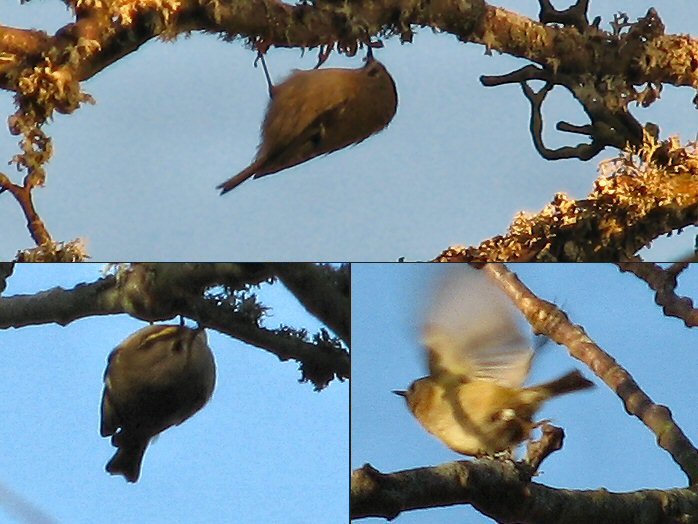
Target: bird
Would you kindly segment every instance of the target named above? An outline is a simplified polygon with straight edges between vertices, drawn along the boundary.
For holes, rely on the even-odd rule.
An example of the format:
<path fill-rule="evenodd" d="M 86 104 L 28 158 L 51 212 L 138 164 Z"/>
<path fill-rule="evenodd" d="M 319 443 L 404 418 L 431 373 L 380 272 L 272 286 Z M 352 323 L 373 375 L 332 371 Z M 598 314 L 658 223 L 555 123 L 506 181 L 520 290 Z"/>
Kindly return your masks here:
<path fill-rule="evenodd" d="M 397 92 L 394 80 L 383 64 L 377 60 L 369 53 L 364 66 L 358 69 L 330 68 L 295 71 L 281 83 L 270 88 L 271 97 L 261 128 L 261 140 L 256 157 L 249 166 L 217 187 L 223 195 L 250 178 L 259 178 L 302 163 L 321 155 L 327 154 L 360 142 L 384 129 L 392 121 L 397 109 Z"/>
<path fill-rule="evenodd" d="M 593 383 L 575 369 L 556 379 L 529 387 L 522 386 L 529 373 L 534 353 L 518 326 L 510 304 L 504 294 L 477 269 L 461 268 L 448 273 L 441 283 L 425 316 L 422 339 L 427 355 L 429 374 L 412 382 L 407 390 L 392 391 L 405 399 L 408 409 L 424 428 L 455 452 L 470 456 L 492 456 L 502 452 L 510 452 L 519 444 L 529 438 L 532 430 L 543 422 L 534 422 L 533 418 L 544 402 L 556 396 L 593 387 Z"/>
<path fill-rule="evenodd" d="M 111 436 L 111 443 L 118 449 L 106 466 L 107 472 L 124 476 L 128 482 L 136 482 L 139 478 L 143 457 L 149 442 L 153 437 L 171 426 L 180 424 L 200 410 L 210 400 L 215 384 L 215 364 L 213 355 L 208 345 L 205 331 L 200 328 L 194 329 L 177 325 L 150 325 L 139 330 L 127 338 L 110 353 L 104 377 L 104 388 L 102 397 L 100 434 L 104 437 Z"/>

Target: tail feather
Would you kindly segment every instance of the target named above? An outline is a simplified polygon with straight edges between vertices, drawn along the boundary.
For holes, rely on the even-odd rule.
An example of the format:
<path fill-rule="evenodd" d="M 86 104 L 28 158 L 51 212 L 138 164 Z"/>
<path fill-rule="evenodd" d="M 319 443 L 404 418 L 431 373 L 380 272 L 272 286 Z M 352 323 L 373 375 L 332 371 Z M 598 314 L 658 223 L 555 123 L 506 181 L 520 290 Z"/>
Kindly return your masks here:
<path fill-rule="evenodd" d="M 248 179 L 255 175 L 259 167 L 257 161 L 236 175 L 217 186 L 217 189 L 221 189 L 221 195 L 222 195 L 230 191 Z"/>
<path fill-rule="evenodd" d="M 555 380 L 536 386 L 535 389 L 541 389 L 546 391 L 550 396 L 554 396 L 594 387 L 593 383 L 585 378 L 578 370 L 574 370 Z"/>
<path fill-rule="evenodd" d="M 110 461 L 106 465 L 106 471 L 113 475 L 119 474 L 125 477 L 127 481 L 134 483 L 138 480 L 140 473 L 141 465 L 147 444 L 145 445 L 135 443 L 132 445 L 122 445 L 117 451 Z"/>

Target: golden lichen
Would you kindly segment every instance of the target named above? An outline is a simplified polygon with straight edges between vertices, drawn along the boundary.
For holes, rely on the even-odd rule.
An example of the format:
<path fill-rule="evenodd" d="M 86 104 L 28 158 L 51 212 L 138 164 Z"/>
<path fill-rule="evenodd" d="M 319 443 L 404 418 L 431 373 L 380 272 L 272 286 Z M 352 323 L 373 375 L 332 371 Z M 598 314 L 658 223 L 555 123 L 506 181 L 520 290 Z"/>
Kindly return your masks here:
<path fill-rule="evenodd" d="M 48 57 L 44 57 L 43 61 L 32 68 L 24 71 L 19 79 L 17 86 L 17 93 L 24 112 L 33 113 L 37 124 L 43 123 L 56 110 L 62 113 L 70 113 L 79 107 L 81 103 L 94 101 L 89 95 L 81 91 L 79 82 L 75 77 L 71 67 L 63 65 L 54 65 L 58 63 Z"/>
<path fill-rule="evenodd" d="M 115 15 L 119 17 L 122 24 L 129 25 L 133 23 L 136 16 L 141 14 L 145 11 L 150 11 L 157 14 L 162 24 L 166 25 L 172 22 L 180 9 L 182 4 L 181 0 L 118 0 L 112 4 L 112 9 Z M 162 30 L 161 27 L 156 29 Z"/>
<path fill-rule="evenodd" d="M 100 10 L 107 8 L 107 2 L 103 0 L 75 0 L 75 6 L 76 10 L 87 10 L 91 9 Z"/>
<path fill-rule="evenodd" d="M 78 39 L 77 44 L 69 48 L 69 56 L 68 65 L 77 66 L 83 60 L 102 51 L 102 44 L 99 40 L 82 37 Z"/>
<path fill-rule="evenodd" d="M 569 261 L 615 260 L 630 256 L 659 236 L 671 233 L 695 222 L 698 214 L 698 143 L 693 141 L 683 146 L 677 136 L 660 142 L 652 133 L 646 132 L 641 146 L 621 151 L 617 157 L 601 162 L 599 169 L 600 175 L 587 199 L 574 200 L 564 193 L 559 193 L 537 214 L 517 213 L 505 236 L 498 236 L 483 242 L 476 247 L 453 246 L 442 253 L 436 261 L 491 261 L 534 260 Z"/>
<path fill-rule="evenodd" d="M 16 262 L 83 262 L 89 258 L 84 240 L 79 238 L 72 241 L 66 242 L 48 242 L 35 248 L 18 251 L 16 258 Z"/>

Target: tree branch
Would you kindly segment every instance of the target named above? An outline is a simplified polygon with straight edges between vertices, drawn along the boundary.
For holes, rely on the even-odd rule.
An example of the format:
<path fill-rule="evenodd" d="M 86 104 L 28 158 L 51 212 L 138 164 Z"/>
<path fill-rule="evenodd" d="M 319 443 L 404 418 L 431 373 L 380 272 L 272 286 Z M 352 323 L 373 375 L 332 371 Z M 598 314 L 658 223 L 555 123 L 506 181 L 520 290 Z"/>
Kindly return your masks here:
<path fill-rule="evenodd" d="M 315 316 L 331 329 L 350 346 L 350 270 L 347 264 L 341 272 L 322 266 L 310 266 L 298 263 L 275 264 L 276 274 L 287 288 L 296 296 L 310 314 Z"/>
<path fill-rule="evenodd" d="M 578 0 L 573 7 L 559 12 L 546 0 L 541 0 L 540 22 L 488 4 L 481 0 L 357 0 L 350 2 L 303 2 L 293 5 L 277 0 L 251 0 L 239 2 L 228 0 L 122 0 L 115 2 L 66 0 L 76 19 L 50 36 L 41 31 L 0 26 L 0 88 L 16 92 L 17 113 L 9 118 L 11 133 L 22 136 L 20 153 L 13 161 L 27 173 L 22 187 L 27 193 L 45 182 L 45 165 L 51 155 L 51 140 L 42 134 L 41 127 L 56 112 L 71 113 L 90 99 L 79 84 L 155 37 L 170 39 L 195 30 L 221 34 L 227 39 L 244 38 L 253 46 L 333 49 L 352 54 L 372 36 L 400 35 L 401 41 L 411 41 L 413 26 L 426 27 L 455 35 L 460 41 L 482 44 L 487 48 L 528 60 L 546 74 L 546 91 L 558 84 L 568 89 L 584 109 L 592 122 L 586 125 L 558 124 L 558 129 L 589 135 L 592 143 L 551 150 L 542 143 L 541 93 L 534 94 L 523 81 L 522 86 L 532 104 L 531 128 L 538 151 L 546 158 L 591 157 L 607 145 L 640 144 L 643 126 L 627 110 L 633 100 L 646 106 L 656 101 L 663 83 L 698 88 L 698 40 L 682 35 L 666 35 L 658 14 L 652 9 L 635 23 L 615 23 L 611 32 L 587 24 L 587 1 Z M 574 203 L 556 198 L 548 212 L 555 216 L 531 220 L 518 219 L 518 230 L 469 252 L 443 255 L 471 259 L 605 260 L 628 257 L 654 237 L 696 221 L 696 212 L 689 198 L 685 208 L 665 208 L 637 217 L 627 231 L 611 231 L 626 223 L 625 217 L 614 214 L 615 208 L 588 200 Z M 41 251 L 27 254 L 26 259 L 47 259 L 60 248 L 48 248 L 50 236 L 24 198 L 24 210 L 30 220 L 30 231 Z M 620 207 L 620 214 L 634 211 L 634 206 Z M 535 238 L 531 238 L 532 231 L 548 237 Z"/>
<path fill-rule="evenodd" d="M 623 46 L 623 54 L 619 56 L 617 47 L 609 45 L 608 33 L 596 29 L 582 34 L 575 28 L 549 26 L 501 8 L 490 6 L 479 0 L 441 0 L 427 5 L 416 0 L 385 0 L 378 6 L 365 0 L 344 4 L 326 3 L 289 5 L 275 0 L 258 0 L 246 2 L 180 0 L 154 3 L 129 1 L 104 4 L 78 15 L 75 23 L 69 24 L 50 37 L 41 32 L 0 26 L 0 52 L 5 58 L 0 64 L 0 88 L 15 90 L 22 71 L 27 65 L 36 63 L 52 49 L 73 72 L 76 80 L 84 81 L 154 37 L 171 38 L 179 34 L 197 30 L 223 33 L 230 39 L 240 36 L 263 41 L 278 47 L 314 47 L 336 43 L 339 48 L 351 52 L 370 35 L 394 32 L 409 40 L 412 25 L 425 26 L 455 35 L 461 40 L 479 43 L 492 49 L 543 65 L 555 64 L 555 69 L 568 74 L 572 71 L 623 76 L 633 64 L 633 83 L 669 83 L 679 86 L 698 86 L 693 65 L 698 58 L 698 41 L 687 36 L 656 34 L 653 40 L 645 45 Z"/>
<path fill-rule="evenodd" d="M 691 486 L 698 481 L 698 451 L 674 420 L 668 408 L 654 402 L 640 387 L 626 370 L 607 353 L 590 339 L 582 327 L 572 323 L 566 314 L 555 305 L 536 296 L 511 272 L 503 264 L 488 264 L 482 269 L 490 275 L 524 315 L 536 333 L 543 335 L 568 348 L 570 355 L 583 362 L 618 395 L 628 413 L 637 417 L 656 435 L 659 446 L 669 453 L 686 475 Z"/>
<path fill-rule="evenodd" d="M 570 26 L 575 26 L 581 33 L 589 27 L 587 15 L 588 5 L 588 0 L 577 0 L 577 2 L 565 10 L 558 10 L 554 8 L 550 0 L 539 0 L 540 7 L 539 20 L 544 23 L 559 23 Z"/>
<path fill-rule="evenodd" d="M 698 309 L 693 307 L 693 301 L 687 297 L 676 294 L 676 288 L 678 284 L 678 277 L 689 265 L 685 263 L 675 264 L 665 269 L 656 264 L 630 261 L 617 263 L 622 272 L 630 272 L 645 282 L 655 293 L 655 303 L 661 307 L 665 315 L 682 319 L 687 327 L 698 327 Z"/>
<path fill-rule="evenodd" d="M 391 520 L 404 511 L 459 504 L 470 504 L 484 514 L 499 522 L 574 524 L 582 522 L 637 522 L 662 524 L 677 523 L 684 516 L 698 514 L 698 495 L 692 489 L 645 490 L 623 493 L 612 493 L 605 489 L 580 491 L 554 488 L 526 480 L 514 463 L 492 459 L 481 459 L 474 461 L 459 461 L 428 468 L 419 468 L 387 474 L 382 473 L 367 464 L 352 473 L 351 482 L 350 513 L 352 519 L 374 516 Z"/>
<path fill-rule="evenodd" d="M 518 214 L 505 235 L 493 237 L 474 247 L 453 246 L 441 253 L 434 261 L 469 262 L 508 261 L 547 261 L 551 262 L 594 261 L 617 261 L 629 258 L 656 238 L 698 223 L 698 143 L 692 142 L 682 148 L 675 137 L 657 144 L 647 133 L 641 149 L 624 152 L 618 157 L 601 164 L 601 173 L 588 197 L 576 201 L 561 193 L 556 194 L 552 202 L 536 215 Z"/>
<path fill-rule="evenodd" d="M 342 380 L 349 378 L 349 356 L 347 351 L 333 340 L 320 334 L 309 341 L 305 330 L 288 328 L 270 330 L 259 325 L 259 318 L 235 307 L 234 303 L 222 303 L 204 294 L 212 287 L 224 286 L 232 290 L 241 290 L 271 280 L 278 268 L 277 264 L 192 263 L 172 264 L 143 264 L 120 267 L 117 273 L 88 284 L 81 284 L 70 290 L 56 288 L 33 295 L 18 295 L 10 297 L 0 297 L 0 329 L 48 323 L 66 325 L 77 319 L 92 316 L 126 313 L 139 319 L 152 322 L 171 319 L 181 315 L 197 321 L 203 326 L 216 330 L 275 354 L 282 360 L 294 359 L 300 363 L 303 381 L 310 381 L 320 390 L 336 377 Z"/>
<path fill-rule="evenodd" d="M 0 262 L 0 295 L 5 291 L 7 284 L 7 280 L 12 274 L 14 269 L 15 263 L 13 262 Z"/>
<path fill-rule="evenodd" d="M 335 378 L 342 380 L 348 379 L 350 374 L 350 361 L 348 352 L 344 348 L 318 340 L 311 343 L 306 341 L 297 333 L 286 329 L 272 330 L 250 323 L 247 317 L 216 306 L 209 299 L 192 301 L 182 312 L 200 322 L 201 325 L 229 335 L 234 338 L 265 350 L 275 355 L 283 362 L 292 359 L 299 362 L 302 375 L 301 381 L 311 381 L 317 390 L 323 389 Z"/>

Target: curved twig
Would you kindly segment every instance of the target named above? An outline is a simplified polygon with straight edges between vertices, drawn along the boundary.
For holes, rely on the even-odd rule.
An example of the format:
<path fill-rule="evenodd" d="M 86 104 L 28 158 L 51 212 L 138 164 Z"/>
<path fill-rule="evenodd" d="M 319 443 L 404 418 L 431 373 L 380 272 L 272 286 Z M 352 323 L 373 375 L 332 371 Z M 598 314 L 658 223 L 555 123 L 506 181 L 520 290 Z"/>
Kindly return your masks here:
<path fill-rule="evenodd" d="M 675 292 L 678 284 L 678 276 L 690 266 L 686 263 L 677 263 L 665 269 L 654 263 L 639 263 L 635 261 L 627 262 L 619 262 L 618 266 L 622 272 L 630 272 L 645 282 L 655 293 L 655 303 L 661 307 L 665 315 L 682 319 L 687 327 L 698 327 L 698 308 L 694 307 L 693 301 L 688 297 L 680 296 Z"/>

